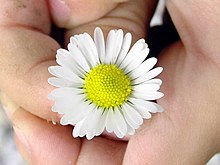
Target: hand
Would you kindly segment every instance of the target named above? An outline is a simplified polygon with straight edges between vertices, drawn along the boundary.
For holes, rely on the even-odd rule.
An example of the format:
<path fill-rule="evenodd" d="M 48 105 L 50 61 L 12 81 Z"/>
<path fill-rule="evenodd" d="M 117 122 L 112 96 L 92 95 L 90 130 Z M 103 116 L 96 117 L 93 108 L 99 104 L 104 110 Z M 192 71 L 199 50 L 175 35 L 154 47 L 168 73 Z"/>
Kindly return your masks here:
<path fill-rule="evenodd" d="M 159 65 L 164 67 L 164 73 L 160 76 L 164 82 L 162 89 L 166 96 L 158 102 L 166 109 L 164 113 L 154 115 L 152 119 L 145 122 L 135 136 L 132 136 L 129 142 L 113 141 L 100 136 L 90 141 L 71 138 L 72 128 L 54 125 L 45 121 L 58 121 L 57 116 L 49 110 L 52 103 L 45 99 L 47 95 L 53 88 L 47 84 L 47 78 L 51 75 L 47 74 L 47 67 L 54 64 L 54 53 L 59 46 L 53 39 L 48 36 L 50 24 L 45 2 L 43 0 L 40 4 L 27 5 L 25 9 L 20 9 L 21 15 L 13 14 L 13 20 L 7 20 L 11 17 L 2 17 L 1 35 L 0 44 L 2 52 L 0 56 L 2 68 L 0 72 L 1 77 L 0 86 L 2 90 L 15 104 L 5 100 L 7 111 L 14 125 L 18 147 L 28 161 L 34 164 L 75 164 L 76 160 L 80 164 L 121 164 L 122 160 L 126 164 L 201 164 L 206 162 L 209 157 L 220 149 L 219 134 L 219 128 L 218 93 L 218 85 L 220 81 L 218 77 L 218 40 L 216 36 L 220 33 L 218 29 L 218 10 L 206 11 L 219 4 L 206 4 L 201 2 L 195 5 L 182 2 L 167 1 L 168 7 L 180 35 L 182 41 L 174 44 L 163 51 Z M 72 10 L 69 19 L 62 19 L 62 9 L 54 19 L 58 25 L 63 26 L 68 29 L 67 40 L 72 33 L 92 32 L 95 26 L 103 26 L 106 30 L 114 28 L 121 28 L 133 32 L 136 39 L 145 36 L 145 21 L 149 22 L 155 3 L 142 1 L 130 1 L 122 4 L 112 3 L 102 6 L 108 6 L 103 13 L 97 14 L 89 13 L 88 21 L 95 20 L 85 24 L 88 14 L 79 13 Z M 72 2 L 67 5 L 91 7 L 88 2 L 83 3 Z M 33 13 L 30 19 L 26 18 L 25 12 Z M 208 15 L 195 14 L 201 9 Z M 3 7 L 7 10 L 11 5 L 24 6 L 16 4 L 11 4 Z M 205 40 L 201 40 L 201 34 L 206 35 Z M 211 31 L 214 35 L 207 35 L 206 31 Z M 73 23 L 74 18 L 78 18 L 84 17 Z M 39 19 L 39 13 L 45 13 Z M 6 13 L 5 9 L 0 11 Z M 41 21 L 32 21 L 36 19 Z"/>

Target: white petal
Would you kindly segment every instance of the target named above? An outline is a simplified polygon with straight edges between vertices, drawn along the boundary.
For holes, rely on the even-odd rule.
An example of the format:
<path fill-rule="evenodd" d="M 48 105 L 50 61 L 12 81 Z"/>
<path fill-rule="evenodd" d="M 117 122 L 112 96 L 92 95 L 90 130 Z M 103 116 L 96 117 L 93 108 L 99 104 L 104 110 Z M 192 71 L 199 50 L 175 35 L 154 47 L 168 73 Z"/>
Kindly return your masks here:
<path fill-rule="evenodd" d="M 156 100 L 164 96 L 164 94 L 160 92 L 154 92 L 140 93 L 135 91 L 133 92 L 131 97 L 137 98 L 145 100 Z"/>
<path fill-rule="evenodd" d="M 71 36 L 70 39 L 70 43 L 74 44 L 77 48 L 78 46 L 78 38 L 77 40 L 78 36 L 79 35 L 73 35 L 75 36 Z"/>
<path fill-rule="evenodd" d="M 108 110 L 106 111 L 108 111 L 106 119 L 106 128 L 107 132 L 111 133 L 112 132 L 114 131 L 115 124 L 113 119 L 114 115 L 113 109 L 111 108 Z"/>
<path fill-rule="evenodd" d="M 69 125 L 67 124 L 75 125 L 79 122 L 86 117 L 87 113 L 85 110 L 78 110 L 78 112 L 76 112 L 76 110 L 70 114 L 63 114 L 65 115 L 61 118 L 60 123 L 62 125 Z"/>
<path fill-rule="evenodd" d="M 53 75 L 57 77 L 63 78 L 67 80 L 78 84 L 80 83 L 84 83 L 84 80 L 79 77 L 79 76 L 67 69 L 61 66 L 50 66 L 49 68 L 48 66 L 48 71 Z"/>
<path fill-rule="evenodd" d="M 123 31 L 120 29 L 116 31 L 115 36 L 115 41 L 113 41 L 114 43 L 113 42 L 113 47 L 108 47 L 105 49 L 110 50 L 108 49 L 112 50 L 109 52 L 113 53 L 111 55 L 109 54 L 112 58 L 111 57 L 111 61 L 110 63 L 114 64 L 116 61 L 118 57 L 119 53 L 120 52 L 123 40 Z M 108 52 L 106 52 L 106 56 L 108 56 Z"/>
<path fill-rule="evenodd" d="M 130 135 L 134 135 L 135 131 L 136 130 L 129 125 L 127 125 L 127 134 Z"/>
<path fill-rule="evenodd" d="M 74 58 L 73 60 L 70 54 L 70 52 L 65 49 L 60 48 L 60 49 L 57 50 L 56 59 L 57 57 L 57 63 L 64 67 L 66 67 L 72 70 L 72 68 L 74 69 L 72 64 L 74 63 Z"/>
<path fill-rule="evenodd" d="M 84 33 L 85 40 L 89 41 L 87 42 L 88 44 L 86 47 L 89 54 L 88 53 L 88 57 L 90 54 L 90 58 L 91 57 L 94 62 L 95 60 L 95 65 L 93 66 L 95 66 L 100 63 L 97 49 L 95 44 L 93 40 L 89 34 L 88 33 Z"/>
<path fill-rule="evenodd" d="M 149 114 L 148 107 L 145 107 L 139 104 L 135 104 L 133 105 L 135 110 L 140 113 L 138 114 L 141 114 L 142 118 L 146 119 L 150 119 L 152 115 L 151 114 L 150 112 Z"/>
<path fill-rule="evenodd" d="M 147 50 L 147 46 L 146 43 L 140 42 L 135 43 L 134 45 L 129 52 L 122 62 L 120 66 L 120 68 L 124 68 L 134 60 L 136 60 L 138 56 L 138 55 L 142 50 L 146 48 Z"/>
<path fill-rule="evenodd" d="M 84 71 L 78 66 L 77 65 L 76 61 L 72 56 L 70 52 L 64 49 L 58 49 L 57 51 L 56 58 L 56 62 L 63 67 L 70 70 L 71 71 L 82 77 L 84 75 Z"/>
<path fill-rule="evenodd" d="M 157 84 L 140 84 L 132 86 L 132 90 L 139 93 L 144 93 L 156 91 L 160 89 L 160 86 Z"/>
<path fill-rule="evenodd" d="M 83 96 L 82 95 L 78 95 L 72 94 L 70 95 L 68 97 L 68 95 L 64 97 L 56 98 L 56 100 L 52 108 L 53 113 L 54 112 L 58 112 L 60 114 L 67 114 L 67 113 L 69 114 L 73 112 L 76 106 L 77 105 L 81 102 L 85 101 L 83 100 Z"/>
<path fill-rule="evenodd" d="M 82 125 L 81 124 L 81 129 L 79 131 L 79 135 L 80 137 L 84 137 L 85 136 L 87 132 L 85 131 L 88 131 L 84 129 L 85 122 L 86 118 L 85 119 Z"/>
<path fill-rule="evenodd" d="M 86 135 L 87 140 L 92 140 L 90 139 L 94 138 L 95 134 L 94 131 L 90 131 L 92 132 L 88 132 Z"/>
<path fill-rule="evenodd" d="M 71 103 L 70 101 L 66 102 L 67 105 L 62 104 L 57 104 L 58 112 L 62 112 L 61 109 L 65 110 L 65 113 L 61 113 L 59 114 L 64 114 L 60 121 L 62 125 L 66 125 L 69 124 L 74 125 L 81 120 L 88 114 L 89 110 L 93 108 L 94 107 L 89 106 L 87 102 L 83 102 L 82 100 L 73 100 Z M 69 104 L 69 108 L 68 106 Z"/>
<path fill-rule="evenodd" d="M 86 59 L 82 53 L 79 49 L 80 48 L 77 48 L 74 44 L 70 43 L 68 45 L 68 49 L 73 57 L 74 57 L 76 62 L 77 62 L 79 67 L 80 67 L 87 72 L 91 71 L 90 70 L 90 67 L 87 60 Z"/>
<path fill-rule="evenodd" d="M 97 27 L 94 32 L 94 41 L 98 52 L 99 58 L 102 62 L 104 62 L 105 56 L 105 43 L 103 33 L 101 29 Z"/>
<path fill-rule="evenodd" d="M 145 43 L 145 39 L 141 38 L 143 39 L 139 39 L 138 42 L 137 40 L 135 44 L 138 43 Z M 147 43 L 145 46 L 148 47 Z"/>
<path fill-rule="evenodd" d="M 135 111 L 133 107 L 132 107 L 126 103 L 122 106 L 122 111 L 127 123 L 133 128 L 136 129 L 143 123 L 143 120 L 139 113 Z"/>
<path fill-rule="evenodd" d="M 162 108 L 163 107 L 158 104 L 153 102 L 149 102 L 148 106 L 149 108 L 149 112 L 154 113 L 158 112 L 162 112 L 165 110 Z"/>
<path fill-rule="evenodd" d="M 87 35 L 85 32 L 84 34 L 80 34 L 77 39 L 78 39 L 78 47 L 87 61 L 87 63 L 89 63 L 91 68 L 95 67 L 99 61 L 96 61 L 95 58 L 96 57 L 94 57 L 92 52 L 95 52 L 95 50 L 93 50 L 94 47 L 87 46 L 90 45 L 90 41 L 86 39 L 88 38 L 86 37 Z M 95 48 L 96 50 L 96 47 Z"/>
<path fill-rule="evenodd" d="M 56 112 L 60 114 L 64 114 L 68 113 L 70 108 L 68 106 L 68 109 L 64 108 L 66 107 L 60 107 L 55 104 L 54 104 L 51 109 L 53 112 Z"/>
<path fill-rule="evenodd" d="M 80 123 L 79 121 L 76 123 L 76 127 L 77 126 L 79 122 L 80 124 L 81 122 L 82 121 L 84 122 L 81 124 L 80 125 L 80 128 L 78 132 L 78 135 L 81 137 L 85 136 L 89 131 L 88 130 L 88 126 L 87 128 L 88 124 L 88 120 L 89 122 L 88 117 L 89 119 L 92 113 L 92 111 L 95 107 L 94 105 L 90 104 L 88 108 L 86 109 L 85 110 L 86 113 L 84 118 L 82 119 L 81 120 Z"/>
<path fill-rule="evenodd" d="M 73 125 L 74 125 L 80 121 L 84 118 L 86 118 L 90 116 L 92 114 L 88 114 L 96 107 L 92 104 L 87 103 L 89 102 L 82 102 L 78 104 L 74 107 L 74 111 L 72 111 L 71 115 L 71 119 L 68 121 Z M 83 121 L 86 122 L 86 120 Z"/>
<path fill-rule="evenodd" d="M 116 108 L 114 112 L 115 112 L 114 118 L 116 126 L 116 127 L 120 133 L 124 136 L 126 135 L 127 131 L 127 123 L 126 123 L 124 118 L 122 114 L 121 113 L 119 108 Z"/>
<path fill-rule="evenodd" d="M 128 52 L 129 51 L 132 39 L 132 37 L 131 33 L 127 33 L 124 37 L 120 52 L 119 53 L 118 57 L 116 61 L 116 64 L 119 66 L 124 59 Z"/>
<path fill-rule="evenodd" d="M 57 88 L 52 91 L 51 91 L 50 95 L 54 98 L 57 99 L 55 98 L 59 98 L 64 97 L 62 98 L 68 97 L 72 97 L 74 93 L 75 96 L 76 95 L 80 95 L 84 93 L 83 89 L 79 89 L 68 87 L 59 87 L 61 88 Z"/>
<path fill-rule="evenodd" d="M 137 84 L 145 82 L 157 76 L 162 72 L 163 68 L 162 67 L 159 67 L 155 68 L 148 72 L 144 75 L 141 76 L 134 80 L 133 79 L 133 84 Z"/>
<path fill-rule="evenodd" d="M 127 108 L 127 112 L 128 116 L 130 116 L 135 123 L 139 125 L 141 125 L 143 122 L 143 120 L 140 115 L 131 105 L 126 103 L 125 106 Z"/>
<path fill-rule="evenodd" d="M 132 103 L 133 104 L 136 106 L 136 105 L 141 106 L 145 108 L 146 108 L 146 110 L 152 113 L 161 112 L 163 112 L 163 108 L 158 104 L 150 101 L 139 99 L 134 98 L 130 98 L 130 100 Z"/>
<path fill-rule="evenodd" d="M 80 134 L 83 136 L 92 131 L 92 128 L 90 127 L 91 123 L 93 126 L 95 123 L 94 124 L 95 120 L 95 114 L 97 113 L 94 113 L 95 106 L 94 105 L 90 106 L 92 105 L 89 106 L 91 107 L 86 110 L 87 112 L 87 114 L 84 121 L 83 125 L 81 127 Z"/>
<path fill-rule="evenodd" d="M 139 106 L 134 109 L 138 109 L 137 110 L 142 116 L 142 118 L 146 119 L 150 119 L 152 117 L 151 113 L 146 110 L 147 109 L 141 106 L 139 108 Z"/>
<path fill-rule="evenodd" d="M 156 84 L 160 86 L 161 86 L 162 82 L 162 80 L 157 78 L 149 80 L 143 83 L 146 84 Z"/>
<path fill-rule="evenodd" d="M 116 30 L 111 30 L 108 34 L 106 42 L 106 47 L 105 58 L 103 62 L 106 64 L 107 64 L 111 63 L 113 56 L 113 50 L 116 40 Z"/>
<path fill-rule="evenodd" d="M 88 132 L 93 131 L 94 133 L 96 132 L 92 130 L 96 130 L 96 126 L 98 122 L 100 117 L 101 117 L 102 111 L 99 109 L 95 108 L 87 118 L 86 120 L 88 120 L 87 123 L 87 127 L 86 125 L 87 129 Z"/>
<path fill-rule="evenodd" d="M 86 112 L 89 108 L 88 103 L 84 101 L 84 100 L 77 97 L 73 98 L 69 98 L 68 97 L 64 98 L 61 98 L 57 99 L 55 103 L 52 108 L 53 113 L 54 112 L 58 112 L 59 114 L 63 114 L 67 115 L 67 117 L 71 120 L 69 121 L 74 121 L 78 114 L 79 115 L 82 111 L 84 114 L 84 110 Z"/>
<path fill-rule="evenodd" d="M 115 127 L 114 131 L 115 135 L 119 138 L 122 138 L 126 135 L 124 134 L 120 131 L 118 127 Z"/>
<path fill-rule="evenodd" d="M 60 120 L 60 124 L 63 125 L 68 125 L 72 123 L 69 122 L 70 118 L 69 115 L 65 114 L 65 116 L 64 114 Z"/>
<path fill-rule="evenodd" d="M 151 69 L 152 69 L 155 64 L 157 63 L 157 59 L 153 57 L 151 58 L 150 58 L 145 61 L 141 64 L 135 69 L 131 71 L 132 78 L 134 79 L 141 76 L 145 74 Z"/>
<path fill-rule="evenodd" d="M 136 54 L 136 59 L 131 61 L 126 67 L 125 69 L 126 73 L 127 73 L 135 69 L 141 65 L 141 64 L 146 58 L 149 52 L 149 48 L 146 48 L 143 50 L 138 54 Z"/>
<path fill-rule="evenodd" d="M 82 120 L 75 125 L 72 133 L 73 137 L 75 137 L 75 138 L 79 136 L 80 136 L 79 133 L 84 122 L 84 119 Z"/>
<path fill-rule="evenodd" d="M 97 124 L 96 128 L 95 133 L 96 136 L 100 135 L 104 130 L 105 129 L 107 116 L 108 111 L 104 110 L 101 111 L 104 113 L 102 113 L 98 123 Z"/>
<path fill-rule="evenodd" d="M 51 77 L 48 79 L 48 83 L 56 87 L 74 87 L 76 84 L 72 82 L 62 78 Z M 80 85 L 80 84 L 81 83 L 77 84 Z"/>

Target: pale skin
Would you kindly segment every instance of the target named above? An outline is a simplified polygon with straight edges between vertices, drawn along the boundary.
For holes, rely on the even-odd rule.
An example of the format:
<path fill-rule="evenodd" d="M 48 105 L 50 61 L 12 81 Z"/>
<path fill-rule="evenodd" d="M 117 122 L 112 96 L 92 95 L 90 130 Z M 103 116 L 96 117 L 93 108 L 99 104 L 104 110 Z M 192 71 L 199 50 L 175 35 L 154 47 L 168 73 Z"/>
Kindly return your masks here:
<path fill-rule="evenodd" d="M 219 8 L 220 4 L 218 0 L 209 1 L 201 0 L 189 0 L 185 1 L 167 0 L 166 4 L 180 36 L 181 40 L 168 47 L 161 53 L 158 66 L 164 66 L 164 72 L 159 76 L 163 80 L 162 91 L 166 95 L 157 102 L 164 107 L 165 111 L 159 114 L 155 114 L 152 119 L 145 121 L 141 127 L 134 136 L 130 137 L 129 141 L 112 140 L 104 136 L 97 137 L 90 141 L 78 138 L 74 139 L 71 135 L 72 127 L 68 126 L 53 125 L 50 121 L 59 122 L 59 116 L 50 110 L 53 103 L 46 99 L 47 95 L 54 88 L 47 83 L 49 75 L 47 67 L 55 64 L 55 50 L 61 46 L 48 35 L 51 25 L 50 14 L 56 24 L 67 29 L 66 42 L 68 42 L 70 35 L 85 32 L 92 33 L 96 26 L 103 28 L 106 34 L 111 28 L 120 28 L 133 33 L 134 39 L 143 38 L 147 33 L 146 29 L 157 1 L 138 0 L 124 1 L 120 3 L 118 1 L 86 0 L 66 0 L 61 2 L 57 0 L 52 0 L 47 3 L 43 0 L 36 1 L 32 0 L 20 0 L 6 1 L 0 0 L 0 51 L 0 86 L 2 93 L 2 100 L 7 113 L 14 126 L 16 143 L 25 160 L 30 164 L 92 164 L 120 164 L 181 165 L 198 165 L 205 164 L 213 154 L 220 151 L 220 75 L 220 42 L 220 12 Z M 64 2 L 70 7 L 69 11 L 63 6 Z"/>

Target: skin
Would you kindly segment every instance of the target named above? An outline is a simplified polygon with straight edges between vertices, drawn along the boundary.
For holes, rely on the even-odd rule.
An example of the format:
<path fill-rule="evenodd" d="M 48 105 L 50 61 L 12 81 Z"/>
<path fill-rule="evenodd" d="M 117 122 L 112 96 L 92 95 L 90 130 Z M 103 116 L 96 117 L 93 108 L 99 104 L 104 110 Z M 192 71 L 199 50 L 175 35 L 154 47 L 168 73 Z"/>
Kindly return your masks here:
<path fill-rule="evenodd" d="M 103 28 L 106 34 L 111 28 L 121 28 L 127 31 L 131 31 L 135 40 L 142 38 L 147 34 L 146 30 L 155 7 L 156 1 L 133 0 L 124 2 L 95 0 L 93 1 L 83 0 L 79 2 L 74 0 L 56 1 L 52 5 L 52 0 L 47 3 L 43 0 L 36 3 L 32 0 L 16 0 L 4 2 L 0 0 L 1 4 L 0 17 L 0 86 L 2 93 L 1 98 L 7 113 L 13 124 L 17 146 L 25 159 L 30 164 L 97 164 L 124 164 L 177 165 L 199 165 L 204 164 L 214 154 L 220 150 L 220 100 L 219 96 L 220 90 L 219 66 L 220 38 L 220 18 L 219 1 L 191 0 L 183 1 L 167 0 L 166 4 L 180 36 L 181 40 L 166 48 L 161 53 L 158 66 L 164 66 L 164 72 L 159 76 L 163 80 L 162 91 L 166 95 L 157 102 L 164 107 L 165 111 L 159 114 L 155 114 L 152 119 L 145 121 L 136 134 L 127 141 L 118 141 L 103 137 L 97 137 L 90 141 L 83 139 L 71 137 L 72 128 L 68 126 L 53 125 L 50 121 L 59 122 L 59 117 L 50 110 L 53 103 L 46 99 L 46 95 L 54 88 L 46 83 L 50 76 L 47 70 L 48 66 L 55 64 L 55 53 L 59 45 L 49 35 L 51 24 L 50 16 L 57 25 L 66 29 L 66 43 L 70 35 L 87 31 L 92 34 L 96 26 Z M 69 12 L 67 12 L 67 6 L 69 6 Z"/>

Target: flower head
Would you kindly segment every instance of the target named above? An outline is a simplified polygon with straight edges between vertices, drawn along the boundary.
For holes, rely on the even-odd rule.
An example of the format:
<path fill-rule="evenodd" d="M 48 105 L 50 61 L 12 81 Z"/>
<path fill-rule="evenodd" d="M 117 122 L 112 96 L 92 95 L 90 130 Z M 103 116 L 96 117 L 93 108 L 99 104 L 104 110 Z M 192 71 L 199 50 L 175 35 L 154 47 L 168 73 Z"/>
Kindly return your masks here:
<path fill-rule="evenodd" d="M 68 45 L 68 50 L 62 49 L 57 50 L 56 60 L 59 66 L 50 66 L 48 70 L 51 74 L 55 76 L 48 79 L 49 83 L 57 88 L 50 93 L 49 98 L 56 101 L 52 108 L 52 112 L 57 112 L 62 115 L 60 123 L 64 125 L 70 124 L 75 126 L 73 132 L 73 137 L 81 137 L 86 136 L 88 140 L 99 135 L 105 130 L 108 132 L 114 132 L 117 137 L 121 138 L 125 136 L 134 134 L 136 129 L 143 123 L 143 119 L 147 119 L 151 118 L 151 113 L 162 112 L 162 107 L 153 101 L 162 97 L 163 93 L 159 92 L 162 81 L 155 77 L 162 72 L 162 67 L 152 69 L 157 62 L 157 58 L 150 58 L 145 60 L 149 52 L 149 49 L 144 39 L 139 39 L 130 49 L 132 37 L 130 33 L 123 35 L 123 30 L 111 30 L 107 37 L 106 44 L 105 42 L 102 30 L 97 27 L 94 32 L 94 41 L 88 33 L 72 36 Z"/>

